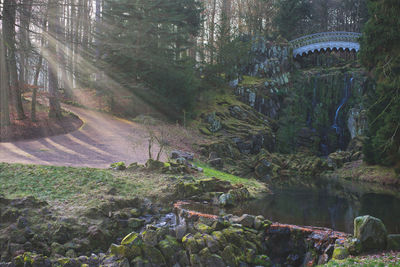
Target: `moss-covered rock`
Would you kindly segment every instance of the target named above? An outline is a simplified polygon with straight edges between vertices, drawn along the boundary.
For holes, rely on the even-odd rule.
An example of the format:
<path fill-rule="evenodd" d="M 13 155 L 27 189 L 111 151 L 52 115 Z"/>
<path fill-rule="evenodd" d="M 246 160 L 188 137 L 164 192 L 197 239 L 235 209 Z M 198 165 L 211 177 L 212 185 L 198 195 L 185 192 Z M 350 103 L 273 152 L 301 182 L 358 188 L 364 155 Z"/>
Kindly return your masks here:
<path fill-rule="evenodd" d="M 136 257 L 141 255 L 141 249 L 137 246 L 131 244 L 131 246 L 121 245 L 112 244 L 110 247 L 109 252 L 110 250 L 111 255 L 114 255 L 118 257 L 124 257 L 128 259 L 133 259 Z"/>
<path fill-rule="evenodd" d="M 197 183 L 195 182 L 187 182 L 181 181 L 176 185 L 175 190 L 175 194 L 179 197 L 185 198 L 189 198 L 195 196 L 201 195 L 203 191 L 201 189 Z"/>
<path fill-rule="evenodd" d="M 189 233 L 182 238 L 182 243 L 186 250 L 191 254 L 196 254 L 202 249 L 201 245 L 197 242 L 195 237 L 191 234 Z"/>
<path fill-rule="evenodd" d="M 182 247 L 178 241 L 174 237 L 167 235 L 164 240 L 160 241 L 158 245 L 159 248 L 167 262 L 170 267 L 178 261 L 178 254 L 177 254 L 181 249 L 182 251 Z"/>
<path fill-rule="evenodd" d="M 390 250 L 396 251 L 400 251 L 400 234 L 391 234 L 387 236 L 387 249 Z"/>
<path fill-rule="evenodd" d="M 232 244 L 228 244 L 223 250 L 221 254 L 221 256 L 225 263 L 230 266 L 237 266 L 239 261 L 237 251 L 239 250 Z"/>
<path fill-rule="evenodd" d="M 126 168 L 126 166 L 124 162 L 114 162 L 116 163 L 112 163 L 110 166 L 111 169 L 118 170 L 125 170 Z"/>
<path fill-rule="evenodd" d="M 222 248 L 226 247 L 227 243 L 227 241 L 224 235 L 221 231 L 215 231 L 211 233 L 213 234 L 212 235 L 213 239 L 217 241 L 220 247 L 221 248 Z"/>
<path fill-rule="evenodd" d="M 200 267 L 202 266 L 200 256 L 197 254 L 190 254 L 189 259 L 190 257 L 190 265 L 194 267 Z"/>
<path fill-rule="evenodd" d="M 128 246 L 132 246 L 133 245 L 138 246 L 142 245 L 143 242 L 142 239 L 139 234 L 133 232 L 129 234 L 122 239 L 121 244 L 122 245 Z"/>
<path fill-rule="evenodd" d="M 223 234 L 228 243 L 234 244 L 239 247 L 241 248 L 245 248 L 246 246 L 246 242 L 243 229 L 238 227 L 229 227 L 223 230 L 222 229 L 222 234 Z"/>
<path fill-rule="evenodd" d="M 205 192 L 226 192 L 234 187 L 232 185 L 229 181 L 224 181 L 214 177 L 211 178 L 208 178 L 202 179 L 198 181 L 200 188 Z"/>
<path fill-rule="evenodd" d="M 161 171 L 165 166 L 166 165 L 162 162 L 157 160 L 150 159 L 146 162 L 145 166 L 148 170 L 153 171 Z"/>
<path fill-rule="evenodd" d="M 143 226 L 145 221 L 143 219 L 135 218 L 130 218 L 127 220 L 128 226 L 128 228 L 131 230 L 136 230 Z"/>
<path fill-rule="evenodd" d="M 205 224 L 201 223 L 197 223 L 195 226 L 195 229 L 199 231 L 201 233 L 209 234 L 210 233 L 213 231 L 213 228 Z"/>
<path fill-rule="evenodd" d="M 348 249 L 342 246 L 335 246 L 332 256 L 332 259 L 335 260 L 342 260 L 346 258 L 350 255 Z"/>
<path fill-rule="evenodd" d="M 142 238 L 145 244 L 146 243 L 148 245 L 155 246 L 158 242 L 158 235 L 156 230 L 152 229 L 148 229 L 142 233 Z"/>
<path fill-rule="evenodd" d="M 157 266 L 166 266 L 166 262 L 163 255 L 162 254 L 158 249 L 153 246 L 145 244 L 144 244 L 142 249 L 145 259 L 146 259 L 153 264 Z"/>
<path fill-rule="evenodd" d="M 363 251 L 373 250 L 375 249 L 382 250 L 386 248 L 387 240 L 387 231 L 385 226 L 381 220 L 371 216 L 367 215 L 365 216 L 361 216 L 354 219 L 354 236 L 360 240 Z"/>

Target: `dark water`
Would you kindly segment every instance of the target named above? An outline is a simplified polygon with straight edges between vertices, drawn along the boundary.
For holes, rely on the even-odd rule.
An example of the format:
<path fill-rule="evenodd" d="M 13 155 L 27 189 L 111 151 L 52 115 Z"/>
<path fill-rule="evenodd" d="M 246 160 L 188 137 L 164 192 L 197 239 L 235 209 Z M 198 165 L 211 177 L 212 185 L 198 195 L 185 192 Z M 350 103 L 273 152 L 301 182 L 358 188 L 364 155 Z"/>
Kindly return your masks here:
<path fill-rule="evenodd" d="M 357 190 L 357 185 L 350 184 L 350 189 L 339 184 L 325 184 L 325 186 L 318 185 L 317 188 L 298 188 L 287 190 L 274 190 L 274 194 L 270 194 L 266 195 L 261 199 L 254 200 L 228 209 L 222 209 L 202 204 L 192 204 L 190 208 L 205 212 L 216 214 L 230 213 L 238 215 L 245 213 L 255 215 L 263 215 L 264 217 L 276 222 L 300 225 L 322 226 L 349 233 L 353 233 L 353 221 L 355 217 L 362 215 L 370 215 L 381 219 L 386 226 L 389 233 L 400 233 L 400 199 L 399 194 L 373 193 L 367 189 Z"/>

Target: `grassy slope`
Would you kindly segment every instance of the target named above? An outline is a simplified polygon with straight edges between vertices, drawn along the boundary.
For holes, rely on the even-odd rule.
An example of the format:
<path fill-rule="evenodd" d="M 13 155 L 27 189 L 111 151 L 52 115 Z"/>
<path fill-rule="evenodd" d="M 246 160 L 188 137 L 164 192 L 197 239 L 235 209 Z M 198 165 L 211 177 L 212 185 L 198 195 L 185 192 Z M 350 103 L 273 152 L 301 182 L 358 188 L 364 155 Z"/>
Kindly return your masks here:
<path fill-rule="evenodd" d="M 0 191 L 5 197 L 10 198 L 22 197 L 31 195 L 43 200 L 54 201 L 68 202 L 72 205 L 82 205 L 83 201 L 89 205 L 101 200 L 102 198 L 110 189 L 115 188 L 119 197 L 132 198 L 137 196 L 161 199 L 172 192 L 171 188 L 174 180 L 170 177 L 175 177 L 180 175 L 152 173 L 142 170 L 136 171 L 117 171 L 102 169 L 63 167 L 32 165 L 14 164 L 0 163 Z M 250 180 L 241 178 L 208 168 L 207 166 L 202 165 L 205 173 L 199 174 L 197 178 L 208 177 L 215 177 L 225 180 L 230 181 L 234 184 L 242 184 L 249 187 L 250 191 L 255 192 L 264 189 L 264 185 L 254 180 Z"/>

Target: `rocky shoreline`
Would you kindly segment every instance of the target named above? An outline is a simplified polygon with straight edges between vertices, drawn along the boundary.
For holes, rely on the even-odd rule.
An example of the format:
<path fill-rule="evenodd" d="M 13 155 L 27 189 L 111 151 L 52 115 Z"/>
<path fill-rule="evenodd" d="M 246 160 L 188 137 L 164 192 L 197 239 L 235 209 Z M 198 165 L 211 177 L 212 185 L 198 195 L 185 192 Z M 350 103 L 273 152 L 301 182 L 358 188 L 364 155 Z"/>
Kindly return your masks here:
<path fill-rule="evenodd" d="M 245 215 L 239 216 L 229 215 L 219 216 L 202 213 L 186 209 L 184 201 L 174 203 L 172 210 L 168 210 L 145 199 L 123 199 L 113 198 L 96 209 L 90 209 L 79 218 L 67 218 L 52 210 L 48 203 L 30 197 L 20 199 L 10 199 L 0 198 L 0 235 L 1 267 L 26 266 L 312 266 L 326 263 L 331 259 L 342 259 L 350 255 L 357 255 L 365 249 L 399 249 L 399 235 L 386 235 L 383 224 L 373 217 L 361 220 L 356 227 L 359 233 L 362 224 L 371 221 L 376 231 L 366 238 L 361 237 L 355 238 L 347 234 L 320 227 L 304 227 L 293 225 L 274 223 L 261 216 Z M 363 242 L 367 242 L 369 247 L 363 247 Z M 380 239 L 371 243 L 371 238 Z M 380 231 L 385 233 L 377 235 Z"/>

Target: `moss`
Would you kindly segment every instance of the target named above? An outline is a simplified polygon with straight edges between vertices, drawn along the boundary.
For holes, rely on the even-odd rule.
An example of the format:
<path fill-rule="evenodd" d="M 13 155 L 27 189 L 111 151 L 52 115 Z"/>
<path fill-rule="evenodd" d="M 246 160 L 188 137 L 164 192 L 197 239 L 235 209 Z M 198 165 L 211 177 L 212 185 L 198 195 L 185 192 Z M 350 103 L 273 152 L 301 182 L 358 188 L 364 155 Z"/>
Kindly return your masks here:
<path fill-rule="evenodd" d="M 136 208 L 134 208 L 129 211 L 129 212 L 131 216 L 135 217 L 139 217 L 141 214 L 140 210 Z"/>
<path fill-rule="evenodd" d="M 263 84 L 266 79 L 262 78 L 260 78 L 252 76 L 248 76 L 244 75 L 243 78 L 243 79 L 239 84 L 239 86 L 250 86 L 259 85 Z"/>
<path fill-rule="evenodd" d="M 202 223 L 199 223 L 195 226 L 198 231 L 202 233 L 211 233 L 213 229 L 211 229 L 213 228 L 207 225 Z"/>
<path fill-rule="evenodd" d="M 112 163 L 110 166 L 110 168 L 117 170 L 125 170 L 126 168 L 126 166 L 124 162 L 115 162 L 117 163 Z"/>
<path fill-rule="evenodd" d="M 203 126 L 199 127 L 200 134 L 201 133 L 205 135 L 210 136 L 212 135 L 212 132 L 206 127 Z"/>
<path fill-rule="evenodd" d="M 122 241 L 121 240 L 121 245 L 125 245 L 128 246 L 132 245 L 136 245 L 138 246 L 142 244 L 142 241 L 140 237 L 137 233 L 133 232 L 124 237 Z"/>
<path fill-rule="evenodd" d="M 159 248 L 162 253 L 167 261 L 170 265 L 173 265 L 177 259 L 175 257 L 176 253 L 182 249 L 181 245 L 178 243 L 177 239 L 171 236 L 167 235 L 164 240 L 160 241 L 158 245 Z"/>
<path fill-rule="evenodd" d="M 58 264 L 62 266 L 67 265 L 71 262 L 71 259 L 67 258 L 59 258 L 61 259 L 57 259 L 56 263 L 57 261 L 57 265 Z"/>
<path fill-rule="evenodd" d="M 246 241 L 244 237 L 244 233 L 243 229 L 234 227 L 229 227 L 221 231 L 228 242 L 229 243 L 234 244 L 239 247 L 244 248 L 246 247 L 245 243 Z"/>
<path fill-rule="evenodd" d="M 166 265 L 166 262 L 161 252 L 156 248 L 152 246 L 145 244 L 144 245 L 142 249 L 144 255 L 147 260 L 149 260 L 152 264 L 159 265 Z"/>
<path fill-rule="evenodd" d="M 254 265 L 261 266 L 269 267 L 272 266 L 272 262 L 268 256 L 266 255 L 257 255 L 255 258 L 255 259 L 253 263 Z"/>
<path fill-rule="evenodd" d="M 149 159 L 146 163 L 145 165 L 148 170 L 153 171 L 159 171 L 166 166 L 165 165 L 163 162 L 157 160 Z"/>
<path fill-rule="evenodd" d="M 212 236 L 220 245 L 220 247 L 225 247 L 227 245 L 227 241 L 225 237 L 221 231 L 214 231 L 213 233 L 212 231 Z"/>
<path fill-rule="evenodd" d="M 226 264 L 230 266 L 237 266 L 238 264 L 238 257 L 239 259 L 237 252 L 238 250 L 234 245 L 230 244 L 224 248 L 221 254 L 221 256 Z"/>
<path fill-rule="evenodd" d="M 333 252 L 332 259 L 335 260 L 342 260 L 348 257 L 349 255 L 349 254 L 348 250 L 344 247 L 338 246 L 340 247 L 335 247 Z"/>
<path fill-rule="evenodd" d="M 194 254 L 198 253 L 201 249 L 201 244 L 198 243 L 196 239 L 192 234 L 186 234 L 182 239 L 183 247 L 184 245 L 185 249 L 189 251 L 189 253 Z"/>

